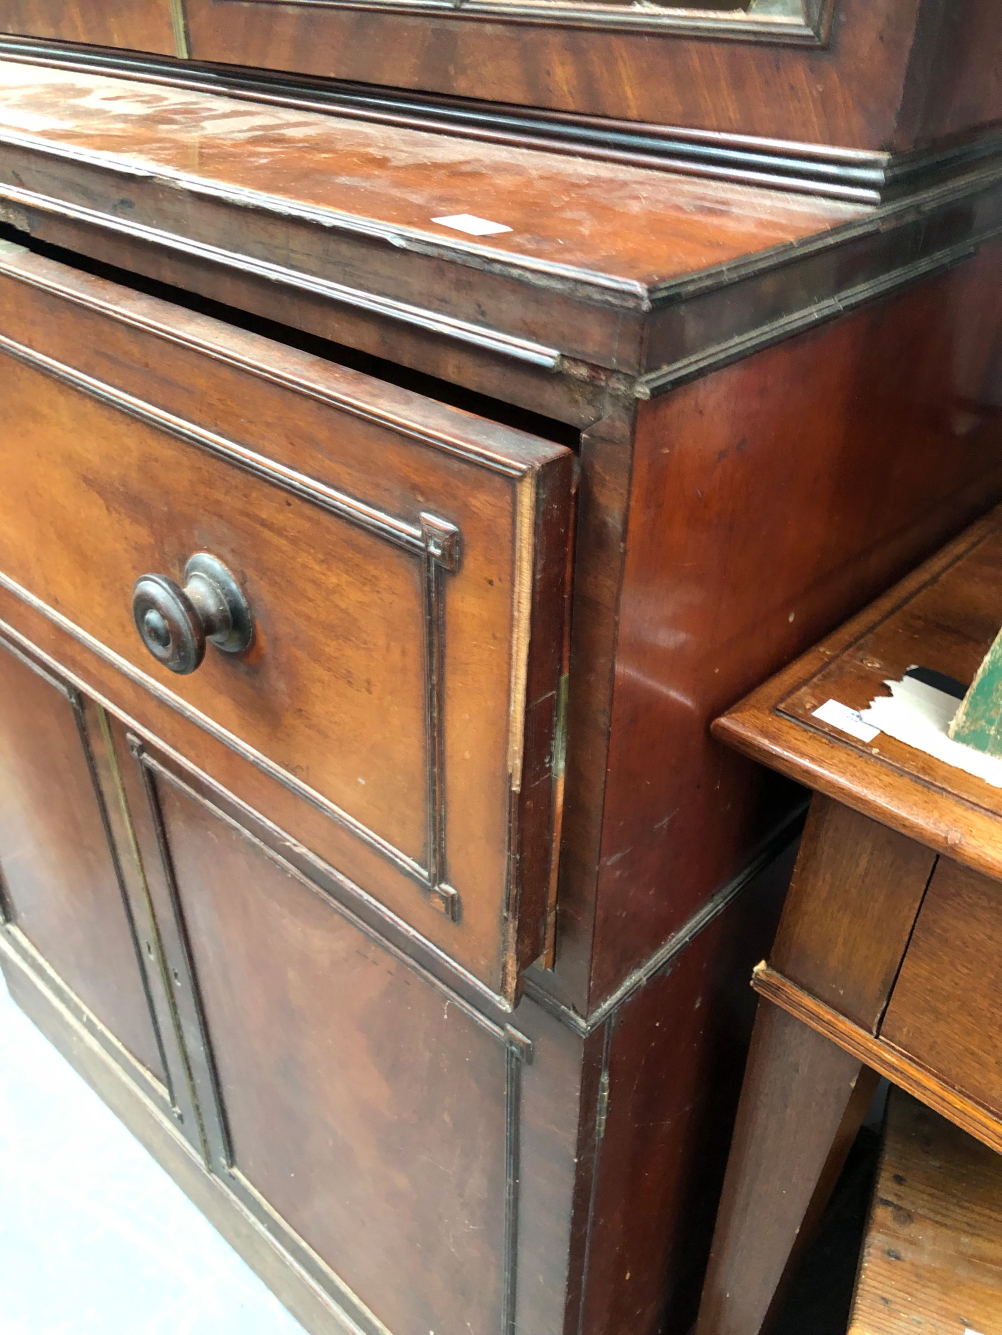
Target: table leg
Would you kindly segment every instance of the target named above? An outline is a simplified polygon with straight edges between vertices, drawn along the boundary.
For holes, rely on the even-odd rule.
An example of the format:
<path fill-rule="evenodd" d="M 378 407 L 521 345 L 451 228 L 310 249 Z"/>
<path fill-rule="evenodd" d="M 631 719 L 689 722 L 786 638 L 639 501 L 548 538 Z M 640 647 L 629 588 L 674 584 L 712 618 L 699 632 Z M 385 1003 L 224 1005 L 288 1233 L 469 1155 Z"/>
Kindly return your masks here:
<path fill-rule="evenodd" d="M 766 1327 L 792 1269 L 792 1260 L 820 1215 L 865 1114 L 878 1077 L 862 1063 L 772 1003 L 761 1000 L 759 1006 L 696 1331 L 696 1335 L 756 1335 Z"/>

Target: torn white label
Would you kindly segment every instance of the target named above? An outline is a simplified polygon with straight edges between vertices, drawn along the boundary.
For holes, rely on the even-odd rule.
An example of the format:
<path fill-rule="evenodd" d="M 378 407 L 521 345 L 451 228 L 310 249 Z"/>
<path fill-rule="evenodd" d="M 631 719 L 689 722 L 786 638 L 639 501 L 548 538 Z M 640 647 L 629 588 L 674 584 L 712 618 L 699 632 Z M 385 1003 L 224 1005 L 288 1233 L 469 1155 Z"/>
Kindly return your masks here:
<path fill-rule="evenodd" d="M 1002 788 L 1002 760 L 948 738 L 948 728 L 960 704 L 958 699 L 906 674 L 901 681 L 884 681 L 892 695 L 876 697 L 862 714 L 864 723 L 875 725 L 885 734 L 938 760 L 983 780 L 995 788 Z"/>
<path fill-rule="evenodd" d="M 869 742 L 879 735 L 880 729 L 864 722 L 859 712 L 833 699 L 829 699 L 826 703 L 813 712 L 813 716 L 850 735 L 865 743 Z"/>
<path fill-rule="evenodd" d="M 461 214 L 431 218 L 432 222 L 476 236 L 482 236 L 493 235 L 512 231 L 512 227 L 469 214 Z"/>

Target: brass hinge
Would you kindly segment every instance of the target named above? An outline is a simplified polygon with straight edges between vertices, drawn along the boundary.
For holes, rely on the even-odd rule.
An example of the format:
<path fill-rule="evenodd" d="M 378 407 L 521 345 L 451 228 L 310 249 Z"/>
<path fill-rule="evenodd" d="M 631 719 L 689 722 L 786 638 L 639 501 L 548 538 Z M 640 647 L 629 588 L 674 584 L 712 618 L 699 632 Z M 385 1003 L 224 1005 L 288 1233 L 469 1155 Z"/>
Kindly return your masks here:
<path fill-rule="evenodd" d="M 600 1079 L 596 1119 L 596 1142 L 601 1141 L 605 1133 L 608 1116 L 610 1081 L 608 1069 L 602 1071 Z"/>
<path fill-rule="evenodd" d="M 553 746 L 552 773 L 555 780 L 564 777 L 566 760 L 568 691 L 569 683 L 569 675 L 565 672 L 558 681 Z"/>
<path fill-rule="evenodd" d="M 169 0 L 172 26 L 175 48 L 174 54 L 178 58 L 186 60 L 190 58 L 190 49 L 188 37 L 188 27 L 184 4 L 184 0 Z"/>

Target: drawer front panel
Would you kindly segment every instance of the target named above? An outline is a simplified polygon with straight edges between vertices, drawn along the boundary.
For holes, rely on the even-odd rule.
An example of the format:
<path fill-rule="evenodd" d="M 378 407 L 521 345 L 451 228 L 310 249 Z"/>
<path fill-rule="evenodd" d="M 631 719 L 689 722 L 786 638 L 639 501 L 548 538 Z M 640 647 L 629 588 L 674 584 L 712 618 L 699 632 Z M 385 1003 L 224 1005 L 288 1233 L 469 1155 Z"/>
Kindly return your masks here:
<path fill-rule="evenodd" d="M 4 364 L 6 480 L 0 502 L 0 577 L 8 589 L 298 795 L 337 826 L 337 866 L 495 988 L 512 993 L 518 968 L 538 953 L 548 868 L 552 735 L 559 667 L 571 455 L 558 447 L 490 423 L 21 252 L 0 263 L 0 353 Z M 133 623 L 132 589 L 137 577 L 154 572 L 182 584 L 187 558 L 205 550 L 232 571 L 255 619 L 254 641 L 238 656 L 209 647 L 198 671 L 177 677 L 146 652 Z M 516 924 L 512 908 L 522 894 L 523 917 Z"/>
<path fill-rule="evenodd" d="M 206 717 L 318 793 L 417 865 L 426 860 L 421 778 L 427 767 L 424 736 L 422 592 L 418 562 L 345 524 L 332 523 L 322 510 L 249 477 L 150 425 L 17 362 L 4 367 L 4 396 L 17 434 L 10 445 L 30 466 L 11 470 L 9 501 L 32 519 L 15 550 L 5 553 L 4 571 L 50 607 L 67 609 L 70 621 L 140 670 L 173 687 L 172 678 L 149 658 L 137 636 L 132 613 L 132 585 L 146 571 L 162 571 L 179 581 L 189 554 L 206 547 L 236 572 L 255 619 L 257 644 L 237 659 L 208 651 L 201 669 L 175 687 Z M 383 714 L 360 708 L 362 691 L 388 704 Z M 327 758 L 335 746 L 357 773 L 330 767 Z M 44 421 L 37 420 L 36 404 L 44 404 Z"/>

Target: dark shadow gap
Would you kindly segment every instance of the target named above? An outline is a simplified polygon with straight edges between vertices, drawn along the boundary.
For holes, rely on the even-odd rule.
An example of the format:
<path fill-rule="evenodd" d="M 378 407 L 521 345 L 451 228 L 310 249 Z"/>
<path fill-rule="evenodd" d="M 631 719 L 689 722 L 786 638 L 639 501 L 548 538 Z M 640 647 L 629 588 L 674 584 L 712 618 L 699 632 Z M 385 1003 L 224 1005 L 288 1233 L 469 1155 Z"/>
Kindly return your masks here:
<path fill-rule="evenodd" d="M 574 427 L 439 378 L 190 292 L 45 242 L 0 221 L 0 238 L 73 268 L 270 339 L 318 357 L 493 421 L 558 443 L 576 451 L 579 446 L 579 431 Z"/>

